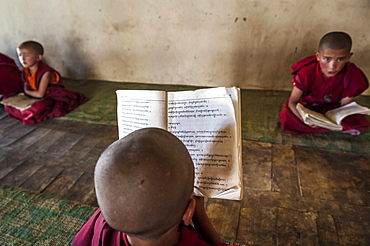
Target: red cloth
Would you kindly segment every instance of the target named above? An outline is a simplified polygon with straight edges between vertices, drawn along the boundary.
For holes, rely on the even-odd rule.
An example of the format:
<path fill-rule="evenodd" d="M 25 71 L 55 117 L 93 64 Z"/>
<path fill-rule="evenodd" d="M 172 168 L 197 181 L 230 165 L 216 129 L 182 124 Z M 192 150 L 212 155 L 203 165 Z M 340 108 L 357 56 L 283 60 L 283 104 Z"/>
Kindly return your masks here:
<path fill-rule="evenodd" d="M 112 229 L 107 223 L 103 217 L 99 208 L 85 225 L 81 229 L 76 235 L 73 240 L 72 245 L 77 246 L 129 246 L 127 239 L 125 234 L 119 231 Z M 208 244 L 203 240 L 200 237 L 193 227 L 189 226 L 182 226 L 181 231 L 180 241 L 174 246 L 207 246 Z M 221 243 L 213 246 L 227 246 L 227 244 Z"/>
<path fill-rule="evenodd" d="M 24 124 L 33 124 L 44 120 L 63 116 L 65 115 L 80 105 L 88 101 L 88 100 L 82 93 L 65 90 L 61 82 L 60 75 L 58 79 L 55 84 L 49 85 L 48 91 L 42 100 L 34 103 L 31 107 L 27 109 L 22 111 L 15 108 L 11 106 L 4 105 L 4 108 L 10 117 L 15 118 L 19 120 Z M 50 71 L 60 74 L 44 63 L 41 63 L 36 72 L 36 85 L 38 86 L 40 82 L 42 76 L 45 72 Z M 27 82 L 27 75 L 22 74 L 22 78 Z"/>
<path fill-rule="evenodd" d="M 12 59 L 5 55 L 1 53 L 0 54 L 0 94 L 7 94 L 14 93 L 19 94 L 17 93 L 23 92 L 23 83 L 21 79 L 21 72 L 16 64 L 13 59 Z"/>
<path fill-rule="evenodd" d="M 324 114 L 329 110 L 336 108 L 340 106 L 340 100 L 347 97 L 354 97 L 359 95 L 368 88 L 369 84 L 365 75 L 355 64 L 348 62 L 342 70 L 336 75 L 330 78 L 325 78 L 321 71 L 320 65 L 315 56 L 310 56 L 298 62 L 292 66 L 292 71 L 293 77 L 292 82 L 294 86 L 303 91 L 303 95 L 300 101 L 301 104 L 314 111 Z M 303 123 L 299 118 L 295 116 L 288 106 L 288 101 L 283 105 L 282 110 L 279 115 L 279 119 L 283 130 L 288 133 L 295 134 L 308 134 L 328 132 L 332 130 L 321 128 L 312 128 Z M 365 115 L 356 114 L 347 117 L 342 120 L 343 132 L 352 129 L 356 129 L 362 132 L 369 128 L 370 124 Z"/>
<path fill-rule="evenodd" d="M 56 74 L 56 81 L 48 86 L 62 86 L 62 83 L 60 74 L 54 69 L 41 61 L 39 61 L 39 63 L 38 67 L 36 71 L 35 78 L 35 85 L 33 85 L 37 88 L 39 88 L 42 76 L 47 72 L 52 72 Z M 22 73 L 22 80 L 24 83 L 28 83 L 29 87 L 29 88 L 33 88 L 33 86 L 31 86 L 30 82 L 28 79 L 28 68 L 25 68 L 23 72 Z"/>

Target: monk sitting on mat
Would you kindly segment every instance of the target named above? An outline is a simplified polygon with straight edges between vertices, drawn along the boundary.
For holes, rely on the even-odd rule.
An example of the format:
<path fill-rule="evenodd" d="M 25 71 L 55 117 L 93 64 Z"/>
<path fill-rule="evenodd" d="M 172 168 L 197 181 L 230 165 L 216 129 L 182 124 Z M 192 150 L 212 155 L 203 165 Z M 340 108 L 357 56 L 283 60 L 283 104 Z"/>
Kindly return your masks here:
<path fill-rule="evenodd" d="M 54 69 L 43 62 L 42 61 L 44 50 L 40 43 L 33 41 L 28 41 L 21 44 L 17 49 L 20 61 L 24 68 L 24 69 L 21 75 L 24 85 L 23 91 L 28 97 L 40 99 L 40 100 L 32 104 L 30 108 L 22 110 L 16 108 L 12 106 L 6 105 L 4 107 L 9 116 L 18 119 L 24 124 L 30 124 L 51 118 L 63 116 L 71 111 L 81 104 L 86 102 L 87 98 L 81 93 L 65 90 L 59 73 Z"/>
<path fill-rule="evenodd" d="M 159 246 L 176 245 L 190 246 L 195 245 L 199 246 L 206 245 L 224 245 L 215 230 L 206 214 L 204 206 L 204 199 L 193 195 L 194 175 L 194 165 L 186 148 L 180 140 L 170 133 L 164 130 L 156 128 L 147 128 L 138 130 L 115 142 L 106 149 L 99 158 L 95 170 L 95 187 L 99 208 L 73 239 L 72 245 L 76 246 L 93 245 L 129 245 L 133 246 L 144 245 L 148 246 L 153 245 Z M 197 231 L 191 225 L 192 220 Z"/>
<path fill-rule="evenodd" d="M 322 37 L 315 55 L 306 58 L 298 62 L 292 66 L 292 73 L 294 76 L 292 80 L 294 86 L 291 93 L 290 97 L 284 105 L 279 115 L 282 128 L 285 132 L 293 134 L 310 134 L 327 132 L 331 130 L 304 123 L 296 108 L 297 103 L 301 103 L 304 107 L 323 114 L 329 110 L 345 105 L 353 101 L 354 97 L 359 95 L 367 89 L 369 85 L 366 77 L 362 71 L 353 63 L 348 61 L 352 55 L 351 50 L 352 42 L 351 38 L 348 34 L 341 32 L 330 32 Z M 355 114 L 345 117 L 340 124 L 344 127 L 341 132 L 357 135 L 369 128 L 370 123 L 365 115 Z"/>

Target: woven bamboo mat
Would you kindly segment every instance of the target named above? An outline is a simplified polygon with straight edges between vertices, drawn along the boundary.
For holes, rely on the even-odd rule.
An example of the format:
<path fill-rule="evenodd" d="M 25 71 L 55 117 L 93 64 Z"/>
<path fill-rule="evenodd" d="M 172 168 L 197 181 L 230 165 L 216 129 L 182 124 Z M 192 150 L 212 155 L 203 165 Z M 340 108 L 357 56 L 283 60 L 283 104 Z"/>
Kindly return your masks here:
<path fill-rule="evenodd" d="M 50 196 L 37 194 L 23 189 L 0 185 L 0 245 L 69 245 L 74 236 L 91 216 L 97 208 L 70 201 L 58 199 Z"/>

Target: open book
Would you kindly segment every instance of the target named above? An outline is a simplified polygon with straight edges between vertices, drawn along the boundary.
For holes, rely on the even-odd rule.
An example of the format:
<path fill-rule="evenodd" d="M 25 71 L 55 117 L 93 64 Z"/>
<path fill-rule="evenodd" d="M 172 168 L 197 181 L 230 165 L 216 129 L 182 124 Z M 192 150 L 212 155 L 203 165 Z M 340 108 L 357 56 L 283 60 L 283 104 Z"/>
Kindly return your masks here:
<path fill-rule="evenodd" d="M 195 167 L 195 175 L 194 192 L 200 196 L 237 200 L 242 199 L 242 176 L 241 145 L 241 121 L 240 90 L 234 87 L 230 88 L 221 87 L 219 88 L 201 89 L 193 91 L 183 91 L 173 92 L 142 90 L 116 90 L 118 105 L 117 109 L 119 138 L 123 137 L 135 130 L 146 127 L 159 127 L 167 130 L 179 138 L 186 146 L 193 160 Z"/>
<path fill-rule="evenodd" d="M 355 102 L 350 103 L 335 109 L 327 111 L 324 115 L 320 113 L 305 108 L 302 104 L 298 103 L 296 107 L 301 116 L 306 124 L 311 124 L 335 131 L 339 131 L 343 129 L 341 125 L 342 119 L 350 115 L 357 114 L 366 114 L 370 115 L 370 109 L 366 107 L 360 105 Z"/>
<path fill-rule="evenodd" d="M 31 107 L 33 103 L 34 103 L 41 100 L 42 99 L 37 99 L 29 97 L 23 93 L 19 93 L 19 94 L 7 98 L 2 100 L 1 103 L 8 106 L 11 106 L 17 109 L 22 111 L 27 109 Z"/>

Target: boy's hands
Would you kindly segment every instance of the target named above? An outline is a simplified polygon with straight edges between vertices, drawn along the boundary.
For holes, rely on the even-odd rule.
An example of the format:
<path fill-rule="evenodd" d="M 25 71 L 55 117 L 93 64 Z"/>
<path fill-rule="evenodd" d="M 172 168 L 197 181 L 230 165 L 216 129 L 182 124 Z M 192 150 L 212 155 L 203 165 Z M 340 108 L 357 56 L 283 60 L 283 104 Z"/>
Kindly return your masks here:
<path fill-rule="evenodd" d="M 24 91 L 30 90 L 30 88 L 28 84 L 29 83 L 24 83 L 23 85 Z"/>
<path fill-rule="evenodd" d="M 305 124 L 311 127 L 312 128 L 318 128 L 320 127 L 313 124 Z"/>
<path fill-rule="evenodd" d="M 293 87 L 289 101 L 288 106 L 295 116 L 298 117 L 304 124 L 304 121 L 296 108 L 297 104 L 300 100 L 303 94 L 303 91 L 302 91 L 296 87 Z M 305 124 L 308 126 L 312 128 L 319 128 L 319 127 L 313 124 Z"/>
<path fill-rule="evenodd" d="M 25 85 L 24 88 L 25 94 L 26 94 L 35 98 L 42 98 L 44 97 L 48 90 L 48 85 L 55 81 L 55 76 L 53 72 L 49 71 L 42 76 L 39 86 L 40 87 L 36 90 L 30 90 L 30 89 L 28 85 Z"/>
<path fill-rule="evenodd" d="M 205 208 L 204 197 L 196 196 L 194 196 L 194 197 L 196 201 L 195 215 L 198 211 L 198 213 L 202 213 L 204 212 L 205 214 Z"/>
<path fill-rule="evenodd" d="M 204 197 L 195 196 L 196 204 L 196 205 L 193 217 L 193 223 L 195 228 L 208 244 L 213 245 L 218 243 L 222 243 L 222 241 L 220 237 L 215 229 L 211 223 L 206 213 L 205 208 L 204 201 Z"/>

